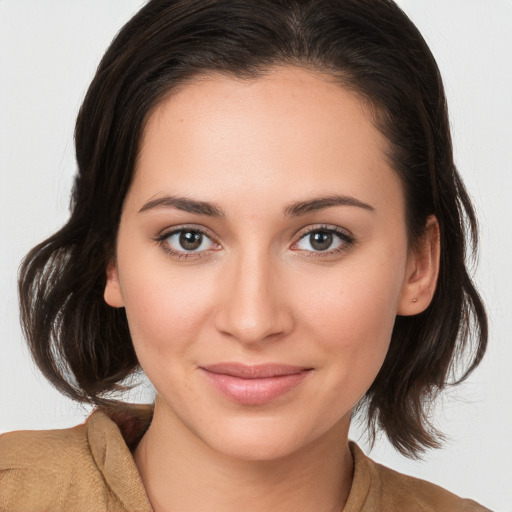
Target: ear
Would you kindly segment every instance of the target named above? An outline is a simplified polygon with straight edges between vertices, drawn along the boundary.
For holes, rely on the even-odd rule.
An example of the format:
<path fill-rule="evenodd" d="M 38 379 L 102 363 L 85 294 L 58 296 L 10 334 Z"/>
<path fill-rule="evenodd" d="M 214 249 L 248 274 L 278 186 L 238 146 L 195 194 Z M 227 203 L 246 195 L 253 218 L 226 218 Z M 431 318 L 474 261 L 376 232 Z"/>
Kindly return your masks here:
<path fill-rule="evenodd" d="M 397 315 L 410 316 L 420 313 L 428 307 L 431 301 L 435 291 L 439 272 L 440 246 L 439 225 L 435 216 L 432 215 L 428 217 L 424 234 L 410 250 L 407 263 L 406 275 L 399 302 Z"/>
<path fill-rule="evenodd" d="M 107 304 L 113 307 L 117 308 L 124 307 L 124 300 L 121 289 L 118 274 L 117 267 L 115 262 L 112 258 L 107 267 L 106 274 L 106 281 L 104 293 L 104 299 Z"/>

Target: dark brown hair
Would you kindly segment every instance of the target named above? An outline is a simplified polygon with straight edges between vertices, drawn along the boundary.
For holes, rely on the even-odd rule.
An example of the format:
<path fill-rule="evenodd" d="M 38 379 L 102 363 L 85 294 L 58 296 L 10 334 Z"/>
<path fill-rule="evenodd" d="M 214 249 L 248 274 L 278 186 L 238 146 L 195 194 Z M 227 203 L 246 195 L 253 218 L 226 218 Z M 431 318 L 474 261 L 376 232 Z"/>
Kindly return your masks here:
<path fill-rule="evenodd" d="M 357 409 L 366 414 L 371 437 L 381 427 L 398 450 L 409 456 L 416 456 L 427 447 L 436 447 L 441 436 L 427 420 L 431 400 L 447 385 L 463 380 L 480 362 L 487 344 L 486 314 L 466 268 L 466 247 L 476 249 L 477 231 L 473 208 L 454 165 L 445 97 L 437 65 L 423 38 L 407 16 L 390 0 L 151 0 L 124 26 L 104 55 L 81 107 L 75 133 L 78 170 L 69 221 L 62 229 L 32 250 L 21 266 L 19 285 L 23 327 L 33 355 L 42 372 L 61 391 L 76 400 L 104 405 L 109 403 L 109 393 L 119 388 L 119 383 L 138 368 L 124 310 L 111 308 L 103 300 L 106 264 L 113 255 L 123 201 L 133 177 L 141 134 L 150 113 L 164 97 L 200 74 L 218 72 L 243 78 L 257 78 L 278 65 L 294 65 L 333 76 L 344 87 L 352 89 L 372 107 L 376 125 L 389 140 L 389 157 L 404 186 L 409 242 L 414 243 L 423 234 L 427 217 L 433 213 L 439 221 L 441 244 L 440 272 L 436 292 L 428 310 L 414 317 L 397 317 L 384 365 Z"/>

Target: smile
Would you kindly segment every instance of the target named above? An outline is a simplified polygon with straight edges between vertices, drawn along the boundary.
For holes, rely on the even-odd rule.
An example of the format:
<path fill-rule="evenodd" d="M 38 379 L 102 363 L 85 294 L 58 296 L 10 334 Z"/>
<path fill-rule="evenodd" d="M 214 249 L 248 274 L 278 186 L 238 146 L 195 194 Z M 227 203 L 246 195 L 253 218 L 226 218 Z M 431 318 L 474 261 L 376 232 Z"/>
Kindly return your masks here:
<path fill-rule="evenodd" d="M 238 403 L 248 405 L 261 405 L 272 401 L 294 389 L 308 376 L 312 369 L 303 367 L 275 364 L 269 364 L 250 366 L 238 363 L 222 363 L 199 368 L 209 382 L 218 391 L 226 397 Z"/>

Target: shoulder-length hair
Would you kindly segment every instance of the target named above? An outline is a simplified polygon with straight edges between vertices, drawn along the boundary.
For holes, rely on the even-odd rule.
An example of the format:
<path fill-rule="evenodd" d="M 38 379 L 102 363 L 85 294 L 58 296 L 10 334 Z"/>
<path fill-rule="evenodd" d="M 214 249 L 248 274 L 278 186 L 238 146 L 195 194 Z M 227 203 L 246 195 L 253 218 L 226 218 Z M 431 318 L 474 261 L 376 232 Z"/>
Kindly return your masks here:
<path fill-rule="evenodd" d="M 103 405 L 111 403 L 108 393 L 119 389 L 121 381 L 138 368 L 124 310 L 111 308 L 103 300 L 107 263 L 112 259 L 123 201 L 132 180 L 142 132 L 150 113 L 165 97 L 198 75 L 216 72 L 251 80 L 279 65 L 293 65 L 330 75 L 354 92 L 371 107 L 377 127 L 389 141 L 389 157 L 404 189 L 409 243 L 414 244 L 424 232 L 427 216 L 436 215 L 440 229 L 441 257 L 437 288 L 430 306 L 420 315 L 396 318 L 389 351 L 381 369 L 357 410 L 365 411 L 372 440 L 378 427 L 384 430 L 394 446 L 405 455 L 416 456 L 427 447 L 436 447 L 443 436 L 429 423 L 428 412 L 432 400 L 445 386 L 462 381 L 480 362 L 487 344 L 487 324 L 484 308 L 466 267 L 466 248 L 476 250 L 477 226 L 473 208 L 454 164 L 445 97 L 438 67 L 422 36 L 404 13 L 390 0 L 151 0 L 123 27 L 103 57 L 79 113 L 75 133 L 78 173 L 73 193 L 70 219 L 62 229 L 30 251 L 21 265 L 19 287 L 22 323 L 32 354 L 45 376 L 62 392 L 76 400 Z"/>

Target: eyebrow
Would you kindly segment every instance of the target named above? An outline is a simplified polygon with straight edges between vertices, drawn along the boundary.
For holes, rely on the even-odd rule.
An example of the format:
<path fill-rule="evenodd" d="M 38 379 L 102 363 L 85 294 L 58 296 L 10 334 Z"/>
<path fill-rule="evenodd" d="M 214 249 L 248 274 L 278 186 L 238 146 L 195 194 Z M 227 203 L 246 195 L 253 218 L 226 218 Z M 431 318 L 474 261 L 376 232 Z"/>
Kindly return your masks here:
<path fill-rule="evenodd" d="M 186 212 L 218 218 L 224 218 L 225 214 L 221 208 L 213 203 L 175 196 L 167 196 L 148 201 L 139 211 L 139 213 L 155 209 L 171 208 L 175 208 Z M 284 211 L 285 216 L 295 217 L 318 211 L 335 206 L 347 206 L 358 207 L 372 212 L 375 211 L 374 207 L 351 196 L 339 195 L 333 195 L 331 196 L 316 198 L 309 200 L 295 202 L 289 205 Z"/>
<path fill-rule="evenodd" d="M 333 195 L 331 196 L 323 197 L 305 201 L 300 201 L 290 204 L 285 210 L 285 216 L 299 216 L 318 211 L 327 208 L 335 206 L 349 206 L 361 208 L 372 212 L 376 211 L 374 207 L 351 196 L 339 195 Z"/>
<path fill-rule="evenodd" d="M 149 201 L 139 210 L 139 213 L 154 209 L 167 208 L 172 207 L 186 212 L 213 217 L 222 218 L 225 216 L 222 210 L 213 203 L 189 199 L 189 198 L 173 196 L 167 196 Z"/>

